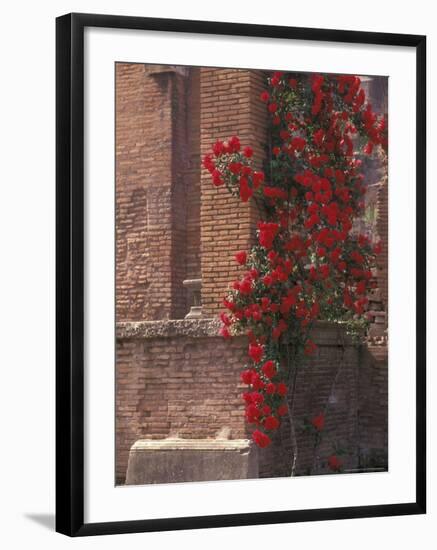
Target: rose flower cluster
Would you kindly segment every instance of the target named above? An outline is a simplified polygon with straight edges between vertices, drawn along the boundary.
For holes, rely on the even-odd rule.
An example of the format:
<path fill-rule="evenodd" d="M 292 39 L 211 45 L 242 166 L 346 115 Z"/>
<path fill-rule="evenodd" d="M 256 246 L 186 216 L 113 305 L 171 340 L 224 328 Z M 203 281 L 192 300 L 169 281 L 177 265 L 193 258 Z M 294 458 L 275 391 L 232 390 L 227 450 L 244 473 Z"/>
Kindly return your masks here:
<path fill-rule="evenodd" d="M 386 119 L 375 114 L 367 101 L 358 76 L 304 75 L 274 72 L 268 80 L 268 89 L 261 94 L 260 101 L 264 102 L 270 118 L 270 156 L 263 172 L 253 168 L 253 148 L 242 146 L 238 137 L 216 142 L 203 160 L 203 166 L 211 175 L 213 185 L 225 188 L 244 202 L 255 199 L 263 212 L 257 227 L 256 243 L 249 251 L 238 251 L 234 259 L 241 267 L 241 277 L 233 283 L 223 303 L 227 311 L 222 313 L 222 335 L 226 338 L 242 333 L 248 336 L 248 363 L 240 375 L 248 390 L 243 394 L 247 422 L 254 426 L 253 439 L 259 447 L 270 445 L 272 433 L 280 427 L 282 416 L 289 414 L 287 400 L 293 366 L 300 354 L 313 355 L 317 348 L 310 338 L 311 327 L 317 319 L 342 320 L 365 316 L 368 301 L 367 294 L 374 283 L 372 271 L 379 246 L 370 237 L 354 231 L 354 220 L 363 214 L 366 185 L 361 169 L 363 155 L 371 155 L 376 147 L 387 148 Z"/>

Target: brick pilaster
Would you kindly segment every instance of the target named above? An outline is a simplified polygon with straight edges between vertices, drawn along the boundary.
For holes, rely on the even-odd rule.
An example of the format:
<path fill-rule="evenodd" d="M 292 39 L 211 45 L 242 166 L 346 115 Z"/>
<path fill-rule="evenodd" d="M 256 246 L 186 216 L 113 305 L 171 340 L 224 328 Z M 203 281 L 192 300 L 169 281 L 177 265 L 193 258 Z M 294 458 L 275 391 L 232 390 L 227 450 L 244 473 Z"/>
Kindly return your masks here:
<path fill-rule="evenodd" d="M 224 188 L 214 188 L 209 174 L 202 170 L 201 181 L 201 264 L 202 288 L 202 307 L 204 316 L 211 316 L 220 312 L 222 299 L 230 282 L 239 274 L 233 257 L 237 251 L 247 249 L 253 241 L 255 223 L 257 216 L 253 203 L 244 204 L 238 199 L 230 196 Z M 201 153 L 205 154 L 217 139 L 225 139 L 233 135 L 238 135 L 243 145 L 249 145 L 255 150 L 254 159 L 257 167 L 261 168 L 265 153 L 266 131 L 266 117 L 265 108 L 258 98 L 264 86 L 264 74 L 260 71 L 228 69 L 202 68 L 200 73 Z"/>
<path fill-rule="evenodd" d="M 184 174 L 187 151 L 186 124 L 186 69 L 155 65 L 117 63 L 116 68 L 116 262 L 117 321 L 181 318 L 186 312 L 185 291 L 182 284 L 186 274 L 185 258 L 186 234 L 186 219 Z"/>

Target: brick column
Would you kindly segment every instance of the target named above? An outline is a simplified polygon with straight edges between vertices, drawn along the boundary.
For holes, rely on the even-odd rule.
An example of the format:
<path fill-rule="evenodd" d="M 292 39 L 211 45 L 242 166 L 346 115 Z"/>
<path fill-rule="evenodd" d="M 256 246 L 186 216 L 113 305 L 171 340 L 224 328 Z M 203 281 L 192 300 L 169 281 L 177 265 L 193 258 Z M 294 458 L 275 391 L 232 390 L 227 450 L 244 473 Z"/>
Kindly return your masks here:
<path fill-rule="evenodd" d="M 368 187 L 367 200 L 373 205 L 376 215 L 372 230 L 373 236 L 378 237 L 381 243 L 382 250 L 377 259 L 377 267 L 376 274 L 377 288 L 370 295 L 370 310 L 372 317 L 372 323 L 369 334 L 373 342 L 378 342 L 378 345 L 382 344 L 386 335 L 388 319 L 388 173 L 387 156 L 383 151 L 378 151 L 369 159 L 365 159 L 363 166 Z M 388 99 L 387 94 L 388 90 L 387 77 L 375 76 L 368 77 L 364 84 L 367 96 L 375 112 L 386 115 L 387 117 Z"/>
<path fill-rule="evenodd" d="M 187 153 L 186 148 L 186 69 L 168 66 L 116 63 L 116 72 L 116 288 L 117 300 L 116 309 L 118 321 L 154 320 L 183 317 L 186 312 L 185 290 L 182 284 L 186 274 L 185 258 L 186 229 L 184 176 Z"/>
<path fill-rule="evenodd" d="M 222 309 L 221 302 L 228 286 L 239 273 L 233 257 L 237 251 L 247 249 L 253 241 L 255 224 L 258 217 L 253 203 L 243 203 L 238 199 L 230 196 L 225 188 L 214 188 L 209 174 L 203 170 L 201 176 L 201 265 L 202 287 L 202 311 L 204 316 L 214 316 Z M 238 135 L 243 145 L 249 145 L 255 150 L 254 158 L 257 168 L 261 168 L 265 152 L 267 117 L 264 106 L 258 98 L 265 85 L 265 77 L 263 72 L 249 70 L 202 68 L 200 76 L 201 148 L 202 156 L 211 149 L 212 144 L 218 139 L 225 139 L 233 135 Z"/>

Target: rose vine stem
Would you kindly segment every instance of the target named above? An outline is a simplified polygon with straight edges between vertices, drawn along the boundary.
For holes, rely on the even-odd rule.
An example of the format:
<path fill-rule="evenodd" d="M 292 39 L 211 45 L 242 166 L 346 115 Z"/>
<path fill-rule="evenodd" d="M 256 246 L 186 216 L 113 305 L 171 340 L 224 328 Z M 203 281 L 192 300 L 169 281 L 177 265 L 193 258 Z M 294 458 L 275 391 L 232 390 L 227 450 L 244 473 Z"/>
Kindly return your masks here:
<path fill-rule="evenodd" d="M 288 411 L 288 416 L 290 424 L 290 432 L 293 448 L 292 452 L 291 477 L 295 475 L 298 451 L 296 434 L 293 414 L 295 397 L 296 381 L 297 379 L 298 365 L 296 360 L 293 370 L 293 377 L 292 374 L 292 369 L 290 353 L 290 340 L 289 337 L 285 345 L 287 361 L 288 377 L 288 387 L 292 377 L 292 385 Z M 297 357 L 296 353 L 293 354 Z"/>
<path fill-rule="evenodd" d="M 290 336 L 289 334 L 285 345 L 288 374 L 288 387 L 290 387 L 290 381 L 291 383 L 291 391 L 289 400 L 288 415 L 290 426 L 290 432 L 293 449 L 293 454 L 290 477 L 294 477 L 296 473 L 298 453 L 298 448 L 294 418 L 294 411 L 297 383 L 297 378 L 300 364 L 302 348 L 297 346 L 293 347 L 293 352 L 290 356 Z M 313 323 L 310 323 L 304 337 L 305 342 L 307 338 L 312 327 Z M 292 362 L 294 366 L 292 370 Z"/>
<path fill-rule="evenodd" d="M 329 403 L 331 398 L 333 394 L 341 372 L 343 368 L 344 364 L 345 346 L 344 337 L 342 333 L 339 339 L 340 343 L 338 345 L 341 349 L 341 355 L 338 363 L 338 367 L 334 376 L 322 413 L 325 419 L 329 408 Z M 312 465 L 310 471 L 310 475 L 312 474 L 315 468 L 317 455 L 317 451 L 319 447 L 321 442 L 321 438 L 318 433 L 313 450 L 313 456 Z"/>

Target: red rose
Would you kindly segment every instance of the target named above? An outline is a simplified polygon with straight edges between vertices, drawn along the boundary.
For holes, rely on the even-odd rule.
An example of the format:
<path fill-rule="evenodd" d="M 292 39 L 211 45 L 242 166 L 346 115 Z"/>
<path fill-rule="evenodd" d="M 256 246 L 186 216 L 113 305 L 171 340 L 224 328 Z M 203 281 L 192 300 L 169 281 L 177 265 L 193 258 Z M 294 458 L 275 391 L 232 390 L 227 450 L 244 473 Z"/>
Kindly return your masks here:
<path fill-rule="evenodd" d="M 232 336 L 231 335 L 227 326 L 223 326 L 220 330 L 219 333 L 223 338 L 228 339 Z"/>
<path fill-rule="evenodd" d="M 325 422 L 325 418 L 322 412 L 320 414 L 313 418 L 311 421 L 312 426 L 318 431 L 320 431 L 324 428 Z"/>
<path fill-rule="evenodd" d="M 245 411 L 246 418 L 249 423 L 257 423 L 261 414 L 259 409 L 255 405 L 251 403 L 246 408 L 246 413 Z"/>
<path fill-rule="evenodd" d="M 303 151 L 303 148 L 304 150 L 306 144 L 306 140 L 305 139 L 298 136 L 297 136 L 293 138 L 290 145 L 293 150 L 299 151 Z"/>
<path fill-rule="evenodd" d="M 222 322 L 225 326 L 230 326 L 232 323 L 231 319 L 229 317 L 225 312 L 221 312 L 220 314 L 220 318 Z"/>
<path fill-rule="evenodd" d="M 229 165 L 229 170 L 235 175 L 240 173 L 242 166 L 243 165 L 239 162 L 231 162 Z"/>
<path fill-rule="evenodd" d="M 241 251 L 235 254 L 235 258 L 238 264 L 242 265 L 246 264 L 247 258 L 247 254 L 245 251 Z"/>
<path fill-rule="evenodd" d="M 265 384 L 258 373 L 257 373 L 253 375 L 252 382 L 252 386 L 254 389 L 255 390 L 264 390 L 265 388 Z"/>
<path fill-rule="evenodd" d="M 215 186 L 219 186 L 223 185 L 224 181 L 223 181 L 221 172 L 219 170 L 215 169 L 212 171 L 213 183 Z"/>
<path fill-rule="evenodd" d="M 238 285 L 238 289 L 243 295 L 247 295 L 251 294 L 252 290 L 252 282 L 249 278 L 244 278 Z"/>
<path fill-rule="evenodd" d="M 216 157 L 217 157 L 224 153 L 224 151 L 225 147 L 223 142 L 219 140 L 213 145 L 213 151 Z"/>
<path fill-rule="evenodd" d="M 271 411 L 271 407 L 267 405 L 264 405 L 261 409 L 262 414 L 268 416 L 266 415 L 270 415 Z"/>
<path fill-rule="evenodd" d="M 248 202 L 248 201 L 252 196 L 253 195 L 253 191 L 248 184 L 248 181 L 246 177 L 241 177 L 240 180 L 240 197 L 243 202 Z"/>
<path fill-rule="evenodd" d="M 256 372 L 252 369 L 247 369 L 242 372 L 241 372 L 240 376 L 241 380 L 244 384 L 249 385 L 252 383 L 253 376 L 255 373 Z"/>
<path fill-rule="evenodd" d="M 351 253 L 351 258 L 358 264 L 360 264 L 364 263 L 364 258 L 362 255 L 362 254 L 355 250 L 354 249 Z"/>
<path fill-rule="evenodd" d="M 263 182 L 265 178 L 264 173 L 262 172 L 255 172 L 254 171 L 252 180 L 253 182 L 253 187 L 256 189 L 260 188 L 259 187 Z"/>
<path fill-rule="evenodd" d="M 260 96 L 261 101 L 265 102 L 266 104 L 269 101 L 270 97 L 269 93 L 267 91 L 263 91 Z"/>
<path fill-rule="evenodd" d="M 268 430 L 274 430 L 278 428 L 280 424 L 280 422 L 276 417 L 272 416 L 268 416 L 264 421 L 263 423 L 264 427 Z"/>
<path fill-rule="evenodd" d="M 267 395 L 272 395 L 274 394 L 276 390 L 276 386 L 275 384 L 270 382 L 266 385 L 265 390 Z"/>
<path fill-rule="evenodd" d="M 251 397 L 251 393 L 249 392 L 244 392 L 242 395 L 242 397 L 246 403 L 246 404 L 250 404 L 252 401 Z"/>
<path fill-rule="evenodd" d="M 266 362 L 265 362 L 263 366 L 262 367 L 262 371 L 264 374 L 268 379 L 272 379 L 276 374 L 277 370 L 274 361 L 270 360 Z"/>
<path fill-rule="evenodd" d="M 324 130 L 323 129 L 319 129 L 313 133 L 313 140 L 315 144 L 319 147 L 321 147 L 325 134 Z"/>
<path fill-rule="evenodd" d="M 243 153 L 246 158 L 251 158 L 253 155 L 253 150 L 250 146 L 246 146 L 243 151 Z"/>
<path fill-rule="evenodd" d="M 336 455 L 333 455 L 328 458 L 328 466 L 331 470 L 336 471 L 340 471 L 342 467 L 343 463 L 342 462 Z"/>
<path fill-rule="evenodd" d="M 356 286 L 356 293 L 361 295 L 366 293 L 366 281 L 360 281 Z"/>
<path fill-rule="evenodd" d="M 320 277 L 323 279 L 326 279 L 329 275 L 330 270 L 328 264 L 322 264 L 319 268 Z"/>
<path fill-rule="evenodd" d="M 270 113 L 275 113 L 277 111 L 278 105 L 275 103 L 271 103 L 270 105 L 269 103 L 268 109 Z"/>
<path fill-rule="evenodd" d="M 212 173 L 215 167 L 215 163 L 210 154 L 207 155 L 206 154 L 203 160 L 203 166 L 211 173 Z"/>
<path fill-rule="evenodd" d="M 259 363 L 261 360 L 264 353 L 264 349 L 261 345 L 254 343 L 253 343 L 249 345 L 249 355 L 251 358 L 255 363 Z"/>
<path fill-rule="evenodd" d="M 297 80 L 293 78 L 291 78 L 291 80 L 290 78 L 288 82 L 290 87 L 290 88 L 295 89 L 297 86 Z"/>
<path fill-rule="evenodd" d="M 264 398 L 263 395 L 256 391 L 255 391 L 250 394 L 251 398 L 251 402 L 255 404 L 255 405 L 259 405 L 263 403 L 264 402 Z"/>
<path fill-rule="evenodd" d="M 264 433 L 259 430 L 255 430 L 252 435 L 253 440 L 260 448 L 264 448 L 270 445 L 271 441 L 270 437 Z"/>
<path fill-rule="evenodd" d="M 333 263 L 335 263 L 338 261 L 341 254 L 341 249 L 337 248 L 332 251 L 330 256 Z"/>
<path fill-rule="evenodd" d="M 313 214 L 305 221 L 304 225 L 306 229 L 310 229 L 312 228 L 320 222 L 320 219 L 318 215 L 317 214 Z"/>
<path fill-rule="evenodd" d="M 286 415 L 288 411 L 288 406 L 285 404 L 283 404 L 279 406 L 277 410 L 277 414 L 280 416 L 284 416 Z"/>
<path fill-rule="evenodd" d="M 230 150 L 230 152 L 233 152 L 234 153 L 239 151 L 240 149 L 240 141 L 238 137 L 236 136 L 234 136 L 229 139 L 228 146 Z"/>
<path fill-rule="evenodd" d="M 279 225 L 275 223 L 261 222 L 258 224 L 259 234 L 259 241 L 260 245 L 267 249 L 272 248 L 273 242 L 279 230 Z"/>
<path fill-rule="evenodd" d="M 287 394 L 288 390 L 286 384 L 284 383 L 279 383 L 277 386 L 277 394 L 283 397 Z"/>

